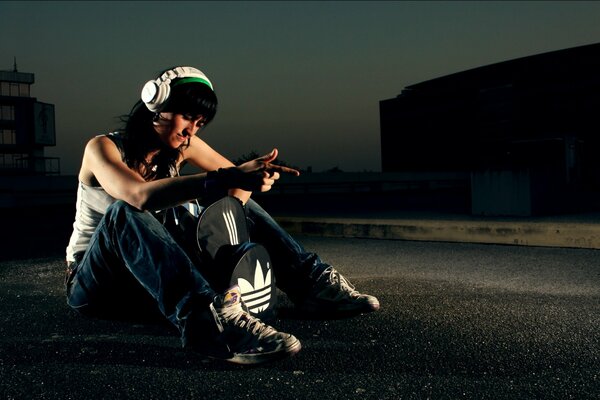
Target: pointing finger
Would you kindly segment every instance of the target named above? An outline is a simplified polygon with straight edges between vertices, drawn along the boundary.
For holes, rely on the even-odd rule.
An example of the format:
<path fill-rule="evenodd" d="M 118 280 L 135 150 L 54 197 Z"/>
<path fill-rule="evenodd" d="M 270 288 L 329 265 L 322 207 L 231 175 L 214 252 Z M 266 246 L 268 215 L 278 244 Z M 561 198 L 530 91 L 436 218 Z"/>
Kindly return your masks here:
<path fill-rule="evenodd" d="M 274 172 L 278 172 L 290 174 L 297 176 L 301 175 L 300 174 L 298 170 L 288 167 L 272 164 L 268 166 L 268 170 Z"/>

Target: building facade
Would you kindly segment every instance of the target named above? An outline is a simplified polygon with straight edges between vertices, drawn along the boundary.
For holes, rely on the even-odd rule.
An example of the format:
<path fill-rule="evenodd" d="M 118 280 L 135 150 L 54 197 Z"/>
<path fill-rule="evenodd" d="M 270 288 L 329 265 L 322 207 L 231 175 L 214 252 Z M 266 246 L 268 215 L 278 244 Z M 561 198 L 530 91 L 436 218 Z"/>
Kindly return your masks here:
<path fill-rule="evenodd" d="M 577 208 L 600 191 L 600 121 L 597 117 L 600 101 L 600 44 L 593 44 L 520 58 L 456 73 L 406 87 L 397 97 L 380 102 L 382 171 L 465 171 L 470 173 L 473 208 L 475 214 L 529 215 Z"/>
<path fill-rule="evenodd" d="M 31 86 L 34 82 L 34 74 L 18 72 L 15 65 L 14 71 L 0 71 L 0 175 L 60 175 L 60 160 L 56 157 L 46 157 L 43 152 L 46 147 L 56 145 L 54 105 L 37 101 L 35 97 L 31 97 Z"/>

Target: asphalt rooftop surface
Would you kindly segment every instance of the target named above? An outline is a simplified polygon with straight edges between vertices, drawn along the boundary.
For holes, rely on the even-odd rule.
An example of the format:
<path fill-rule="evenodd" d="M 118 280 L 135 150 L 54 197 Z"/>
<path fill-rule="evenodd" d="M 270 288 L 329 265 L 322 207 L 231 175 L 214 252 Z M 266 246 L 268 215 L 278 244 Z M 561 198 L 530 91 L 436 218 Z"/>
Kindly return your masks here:
<path fill-rule="evenodd" d="M 273 323 L 278 329 L 293 333 L 302 341 L 303 349 L 292 358 L 254 367 L 242 367 L 205 359 L 180 349 L 176 331 L 163 323 L 145 320 L 102 320 L 82 317 L 65 305 L 62 257 L 9 260 L 0 263 L 0 399 L 469 399 L 598 399 L 600 395 L 600 274 L 597 250 L 337 238 L 299 237 L 302 242 L 342 270 L 360 290 L 378 296 L 383 308 L 378 312 L 346 319 L 325 320 L 296 314 L 282 295 L 279 316 Z"/>
<path fill-rule="evenodd" d="M 303 244 L 340 269 L 360 290 L 377 296 L 383 306 L 379 312 L 352 318 L 327 320 L 296 314 L 281 294 L 280 313 L 273 325 L 300 338 L 303 347 L 299 354 L 289 359 L 254 367 L 242 367 L 215 361 L 181 350 L 176 332 L 164 322 L 144 320 L 104 320 L 81 317 L 66 305 L 63 286 L 64 250 L 70 232 L 74 210 L 71 205 L 0 210 L 4 228 L 0 232 L 0 399 L 506 399 L 600 399 L 600 273 L 599 260 L 600 215 L 564 216 L 533 221 L 526 219 L 487 219 L 474 219 L 444 198 L 443 213 L 423 213 L 420 198 L 405 206 L 414 211 L 398 215 L 396 199 L 383 200 L 368 198 L 351 205 L 338 198 L 324 205 L 321 199 L 289 201 L 274 211 L 288 229 L 296 231 Z M 459 243 L 479 239 L 504 245 Z M 424 233 L 415 241 L 404 233 Z M 548 247 L 530 246 L 534 233 L 536 242 Z M 399 227 L 388 222 L 404 218 Z M 432 236 L 444 226 L 444 236 Z M 530 222 L 552 224 L 542 228 Z"/>

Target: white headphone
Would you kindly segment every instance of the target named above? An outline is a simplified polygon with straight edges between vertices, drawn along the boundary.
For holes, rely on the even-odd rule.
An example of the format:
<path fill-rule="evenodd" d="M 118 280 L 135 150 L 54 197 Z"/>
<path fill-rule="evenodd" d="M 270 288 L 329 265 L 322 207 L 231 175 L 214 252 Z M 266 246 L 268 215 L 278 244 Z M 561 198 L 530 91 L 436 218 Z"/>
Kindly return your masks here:
<path fill-rule="evenodd" d="M 190 82 L 199 82 L 209 86 L 211 90 L 214 90 L 212 84 L 205 74 L 196 68 L 183 66 L 174 68 L 165 72 L 158 79 L 148 81 L 144 86 L 141 93 L 141 98 L 149 110 L 157 113 L 169 97 L 171 87 L 170 85 L 173 79 L 182 79 L 175 84 Z"/>

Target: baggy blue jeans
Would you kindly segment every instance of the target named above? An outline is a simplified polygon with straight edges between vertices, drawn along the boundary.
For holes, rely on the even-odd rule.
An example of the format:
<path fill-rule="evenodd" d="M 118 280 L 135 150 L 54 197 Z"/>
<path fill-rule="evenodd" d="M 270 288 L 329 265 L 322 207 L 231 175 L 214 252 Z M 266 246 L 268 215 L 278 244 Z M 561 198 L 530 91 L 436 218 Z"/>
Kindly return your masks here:
<path fill-rule="evenodd" d="M 148 309 L 158 309 L 180 332 L 183 346 L 195 346 L 206 340 L 213 341 L 218 332 L 208 308 L 216 294 L 194 263 L 159 220 L 149 212 L 143 212 L 122 201 L 116 201 L 108 209 L 98 226 L 85 253 L 79 257 L 67 283 L 67 304 L 86 315 L 102 316 L 147 314 Z M 252 241 L 262 244 L 271 256 L 277 284 L 293 301 L 299 301 L 307 292 L 311 284 L 327 266 L 316 254 L 308 252 L 273 220 L 271 216 L 251 199 L 246 205 Z"/>

